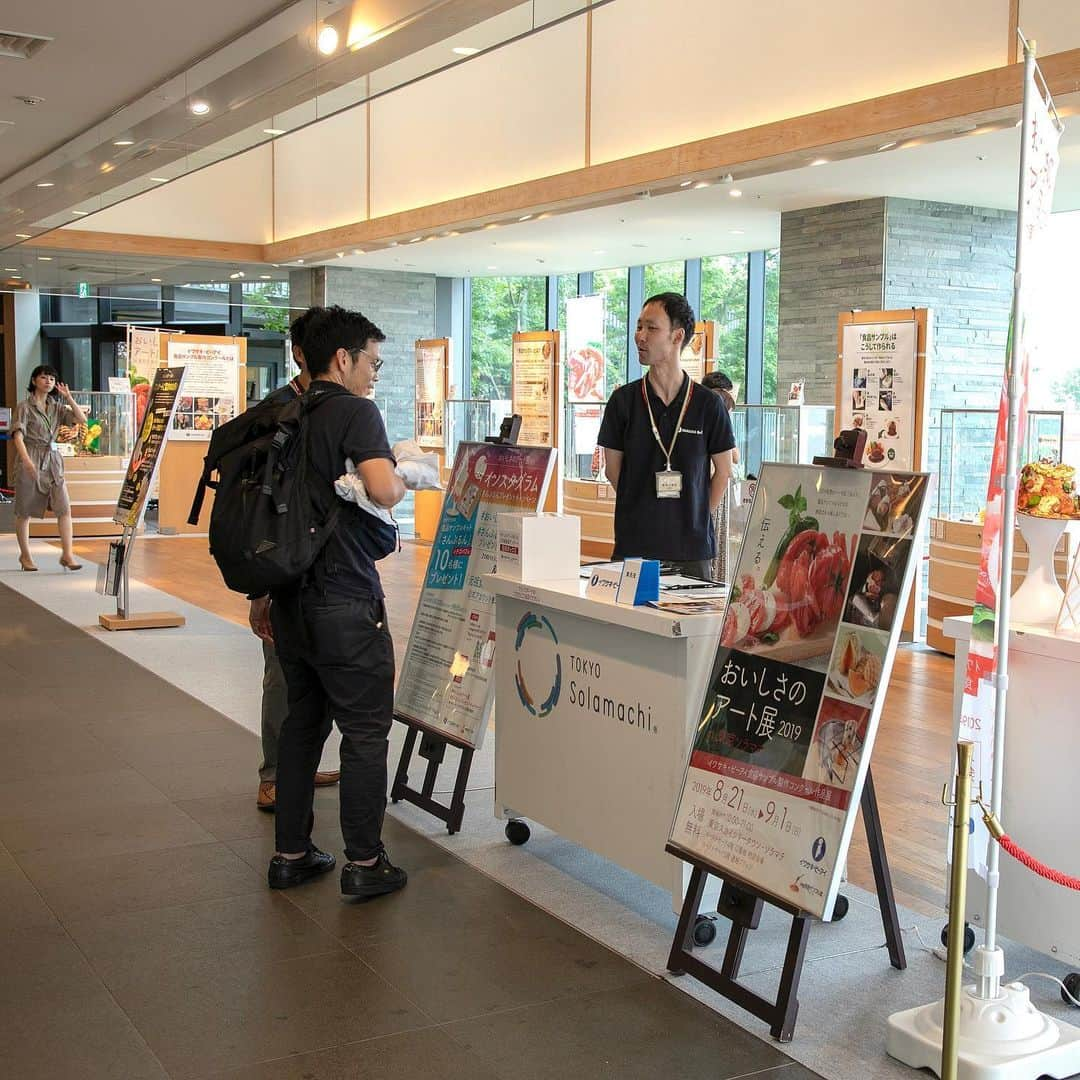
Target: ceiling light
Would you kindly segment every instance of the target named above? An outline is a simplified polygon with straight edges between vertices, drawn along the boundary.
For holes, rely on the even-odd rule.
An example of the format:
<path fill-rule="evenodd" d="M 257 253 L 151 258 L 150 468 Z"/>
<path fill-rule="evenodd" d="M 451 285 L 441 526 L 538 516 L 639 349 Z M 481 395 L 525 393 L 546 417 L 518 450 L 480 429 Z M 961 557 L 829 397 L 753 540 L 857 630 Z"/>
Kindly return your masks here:
<path fill-rule="evenodd" d="M 734 198 L 738 198 L 742 196 L 742 191 L 737 188 L 733 188 L 728 191 L 729 196 Z"/>
<path fill-rule="evenodd" d="M 286 129 L 272 128 L 263 128 L 263 133 L 273 136 L 277 136 L 282 135 L 286 133 Z"/>
<path fill-rule="evenodd" d="M 302 258 L 298 258 L 298 259 L 294 261 L 298 264 L 302 264 L 304 263 L 304 259 Z"/>
<path fill-rule="evenodd" d="M 110 162 L 103 162 L 99 167 L 99 172 L 107 174 L 114 170 L 115 166 Z"/>
<path fill-rule="evenodd" d="M 699 181 L 692 186 L 697 189 L 707 188 L 711 184 L 707 181 L 701 180 L 703 181 Z"/>
<path fill-rule="evenodd" d="M 518 218 L 519 222 L 524 222 L 530 220 L 533 216 L 533 214 L 526 214 Z"/>
<path fill-rule="evenodd" d="M 18 272 L 17 268 L 7 267 L 6 266 L 5 271 L 5 272 L 14 273 L 18 274 Z"/>
<path fill-rule="evenodd" d="M 243 277 L 244 276 L 243 272 L 238 272 L 231 273 L 229 276 L 231 280 L 235 280 Z"/>
<path fill-rule="evenodd" d="M 89 212 L 81 210 L 72 210 L 71 213 L 76 216 L 88 216 Z"/>
<path fill-rule="evenodd" d="M 878 147 L 878 151 L 884 151 L 893 148 L 898 144 L 894 141 L 882 145 Z"/>
<path fill-rule="evenodd" d="M 50 188 L 55 186 L 53 182 L 47 181 L 37 182 L 36 186 L 39 188 Z"/>
<path fill-rule="evenodd" d="M 488 230 L 499 228 L 498 223 L 492 222 L 483 227 Z"/>
<path fill-rule="evenodd" d="M 738 229 L 731 229 L 731 235 L 744 235 L 744 230 Z"/>
<path fill-rule="evenodd" d="M 363 255 L 366 253 L 361 249 L 353 249 L 352 254 L 355 255 Z"/>
<path fill-rule="evenodd" d="M 28 239 L 32 238 L 31 234 L 19 233 L 15 234 L 16 238 L 23 239 Z"/>
<path fill-rule="evenodd" d="M 152 176 L 148 178 L 153 182 L 158 183 L 163 183 L 168 182 L 168 178 L 157 176 Z"/>
<path fill-rule="evenodd" d="M 460 56 L 471 56 L 477 54 L 480 50 L 474 47 L 459 46 L 451 48 L 453 53 Z"/>
<path fill-rule="evenodd" d="M 209 113 L 210 109 L 210 105 L 204 101 L 198 100 L 190 103 L 188 107 L 190 112 L 197 116 L 203 116 Z"/>
<path fill-rule="evenodd" d="M 345 252 L 337 252 L 336 254 L 337 258 L 343 258 L 345 254 Z"/>
<path fill-rule="evenodd" d="M 486 267 L 489 270 L 496 270 L 499 268 L 495 265 L 490 265 Z"/>
<path fill-rule="evenodd" d="M 259 276 L 263 280 L 271 280 L 272 276 L 268 274 L 264 274 Z"/>
<path fill-rule="evenodd" d="M 691 180 L 686 180 L 680 183 L 680 187 L 683 188 L 689 187 L 694 182 Z"/>
<path fill-rule="evenodd" d="M 130 146 L 134 144 L 134 140 L 128 139 L 121 139 L 119 140 L 114 140 L 113 145 L 117 147 L 126 147 Z"/>
<path fill-rule="evenodd" d="M 150 279 L 152 283 L 161 283 L 162 279 L 158 277 L 153 277 Z"/>
<path fill-rule="evenodd" d="M 319 52 L 325 56 L 329 56 L 333 54 L 338 47 L 339 39 L 338 31 L 332 25 L 324 25 L 319 31 L 317 38 L 317 47 Z"/>
<path fill-rule="evenodd" d="M 48 256 L 38 256 L 38 261 L 52 261 L 52 257 Z"/>
<path fill-rule="evenodd" d="M 817 158 L 810 162 L 810 166 L 813 167 L 820 166 L 828 163 L 828 159 L 824 158 Z"/>
<path fill-rule="evenodd" d="M 411 238 L 408 242 L 409 244 L 413 244 L 421 241 L 424 237 L 418 236 Z"/>

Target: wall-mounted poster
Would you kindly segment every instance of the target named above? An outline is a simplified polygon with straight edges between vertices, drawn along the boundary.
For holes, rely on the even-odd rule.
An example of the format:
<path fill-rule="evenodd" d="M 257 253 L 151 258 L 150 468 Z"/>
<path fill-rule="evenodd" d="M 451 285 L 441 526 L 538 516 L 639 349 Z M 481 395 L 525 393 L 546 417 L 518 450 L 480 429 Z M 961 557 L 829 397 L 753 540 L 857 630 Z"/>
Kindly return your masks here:
<path fill-rule="evenodd" d="M 419 445 L 426 448 L 443 450 L 445 445 L 445 410 L 447 371 L 450 351 L 449 338 L 428 340 L 417 340 L 415 344 L 415 438 Z"/>
<path fill-rule="evenodd" d="M 724 877 L 738 879 L 819 917 L 830 918 L 840 883 L 901 626 L 901 617 L 918 561 L 911 553 L 928 509 L 928 475 L 765 464 L 760 474 L 717 651 L 670 836 L 671 844 Z"/>
<path fill-rule="evenodd" d="M 695 331 L 690 341 L 685 344 L 680 356 L 681 364 L 692 380 L 700 381 L 710 368 L 708 363 L 714 359 L 715 341 L 715 325 L 711 320 L 695 323 Z"/>
<path fill-rule="evenodd" d="M 602 294 L 568 298 L 566 302 L 567 398 L 569 403 L 606 403 L 605 315 L 605 298 Z"/>
<path fill-rule="evenodd" d="M 840 361 L 838 365 L 837 412 L 839 430 L 864 429 L 867 435 L 863 464 L 874 470 L 914 469 L 922 466 L 921 444 L 924 426 L 921 414 L 923 398 L 923 367 L 920 363 L 920 323 L 917 312 L 905 312 L 899 319 L 889 318 L 892 313 L 845 313 L 840 316 Z"/>
<path fill-rule="evenodd" d="M 459 444 L 397 687 L 394 708 L 398 714 L 467 745 L 480 747 L 490 713 L 495 642 L 495 598 L 482 585 L 482 574 L 494 573 L 497 561 L 497 514 L 510 511 L 535 512 L 542 507 L 554 468 L 555 452 L 550 448 L 463 442 Z"/>
<path fill-rule="evenodd" d="M 167 352 L 169 367 L 183 366 L 187 369 L 183 391 L 175 412 L 170 438 L 177 440 L 209 440 L 213 431 L 236 416 L 240 397 L 240 372 L 241 354 L 240 345 L 229 340 L 209 342 L 195 338 L 177 338 L 168 340 Z"/>
<path fill-rule="evenodd" d="M 558 407 L 560 398 L 559 371 L 559 335 L 557 331 L 544 332 L 514 333 L 512 349 L 512 411 L 522 416 L 522 424 L 518 440 L 521 445 L 542 446 L 558 446 Z"/>

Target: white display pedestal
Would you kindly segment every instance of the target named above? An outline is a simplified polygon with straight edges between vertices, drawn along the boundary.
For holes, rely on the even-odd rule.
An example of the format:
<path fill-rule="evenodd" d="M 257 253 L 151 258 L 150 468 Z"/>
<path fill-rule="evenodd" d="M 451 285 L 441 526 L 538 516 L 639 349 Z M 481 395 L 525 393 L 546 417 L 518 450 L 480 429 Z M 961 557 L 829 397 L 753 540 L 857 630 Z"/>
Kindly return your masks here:
<path fill-rule="evenodd" d="M 1052 629 L 1014 624 L 1011 628 L 1002 822 L 1008 832 L 1045 862 L 1075 873 L 1077 861 L 1075 794 L 1076 763 L 1080 760 L 1080 728 L 1076 716 L 1076 688 L 1080 674 L 1080 637 L 1056 635 Z M 1080 1029 L 1056 1022 L 1035 1009 L 1023 984 L 1005 983 L 1000 998 L 986 1002 L 974 997 L 974 987 L 965 987 L 961 1001 L 960 1080 L 1035 1080 L 1043 1074 L 1062 1079 L 1080 1072 Z M 998 900 L 998 933 L 1080 969 L 1080 930 L 1076 894 L 1035 875 L 1010 856 L 1001 855 Z M 942 1011 L 940 1002 L 890 1016 L 887 1046 L 890 1055 L 918 1068 L 940 1069 Z M 953 705 L 954 741 L 960 737 L 960 716 L 972 622 L 971 616 L 944 619 L 944 634 L 956 641 Z M 983 924 L 986 907 L 986 884 L 974 871 L 968 871 L 965 920 L 977 928 Z M 1034 541 L 1049 545 L 1051 576 L 1054 549 L 1062 531 L 1059 527 Z M 1025 530 L 1034 563 L 1035 546 Z"/>
<path fill-rule="evenodd" d="M 1027 573 L 1021 585 L 1012 596 L 1010 620 L 1012 624 L 1036 625 L 1054 627 L 1064 596 L 1055 572 L 1055 551 L 1064 532 L 1071 523 L 1067 520 L 1042 518 L 1018 513 L 1016 518 L 1018 527 L 1028 548 L 1029 560 Z"/>
<path fill-rule="evenodd" d="M 496 595 L 496 816 L 531 819 L 671 892 L 674 912 L 680 910 L 689 868 L 664 851 L 721 629 L 721 615 L 671 616 L 653 608 L 616 606 L 584 598 L 585 581 L 528 585 L 488 575 L 484 586 Z M 527 624 L 530 613 L 540 625 Z"/>

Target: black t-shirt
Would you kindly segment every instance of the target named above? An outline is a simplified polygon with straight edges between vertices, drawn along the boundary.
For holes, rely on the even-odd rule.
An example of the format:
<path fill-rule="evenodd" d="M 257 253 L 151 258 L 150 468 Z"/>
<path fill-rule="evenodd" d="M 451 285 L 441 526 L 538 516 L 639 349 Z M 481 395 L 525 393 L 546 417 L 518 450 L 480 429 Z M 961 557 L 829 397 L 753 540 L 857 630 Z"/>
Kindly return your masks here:
<path fill-rule="evenodd" d="M 312 413 L 310 427 L 310 450 L 312 466 L 331 485 L 346 472 L 345 459 L 350 457 L 356 466 L 367 460 L 382 458 L 394 463 L 381 415 L 373 401 L 355 395 L 337 384 L 324 380 L 315 380 L 307 393 L 332 395 Z M 337 526 L 329 538 L 321 556 L 327 589 L 360 597 L 371 595 L 381 599 L 384 595 L 375 563 L 364 551 L 357 537 L 368 514 L 355 504 L 342 501 Z"/>
<path fill-rule="evenodd" d="M 645 377 L 616 389 L 606 404 L 598 439 L 600 446 L 623 452 L 623 462 L 616 493 L 614 558 L 641 557 L 675 561 L 696 561 L 714 558 L 715 540 L 709 506 L 712 455 L 734 449 L 735 443 L 730 417 L 718 396 L 694 384 L 684 375 L 683 387 L 668 406 L 657 397 Z M 682 474 L 682 495 L 678 498 L 657 499 L 655 473 L 666 469 L 666 459 L 653 434 L 643 395 L 645 386 L 661 441 L 669 447 L 687 393 L 690 398 L 671 459 L 671 468 Z"/>

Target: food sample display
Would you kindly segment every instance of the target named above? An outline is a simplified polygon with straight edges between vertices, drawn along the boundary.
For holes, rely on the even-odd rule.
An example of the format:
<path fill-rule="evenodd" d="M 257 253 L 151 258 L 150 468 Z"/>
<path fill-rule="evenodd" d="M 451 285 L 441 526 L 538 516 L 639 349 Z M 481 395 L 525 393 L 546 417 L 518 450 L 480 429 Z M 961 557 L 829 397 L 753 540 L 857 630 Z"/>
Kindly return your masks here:
<path fill-rule="evenodd" d="M 1047 460 L 1025 464 L 1021 471 L 1017 499 L 1017 512 L 1037 517 L 1072 520 L 1080 517 L 1080 505 L 1075 488 L 1075 470 L 1072 466 Z"/>

